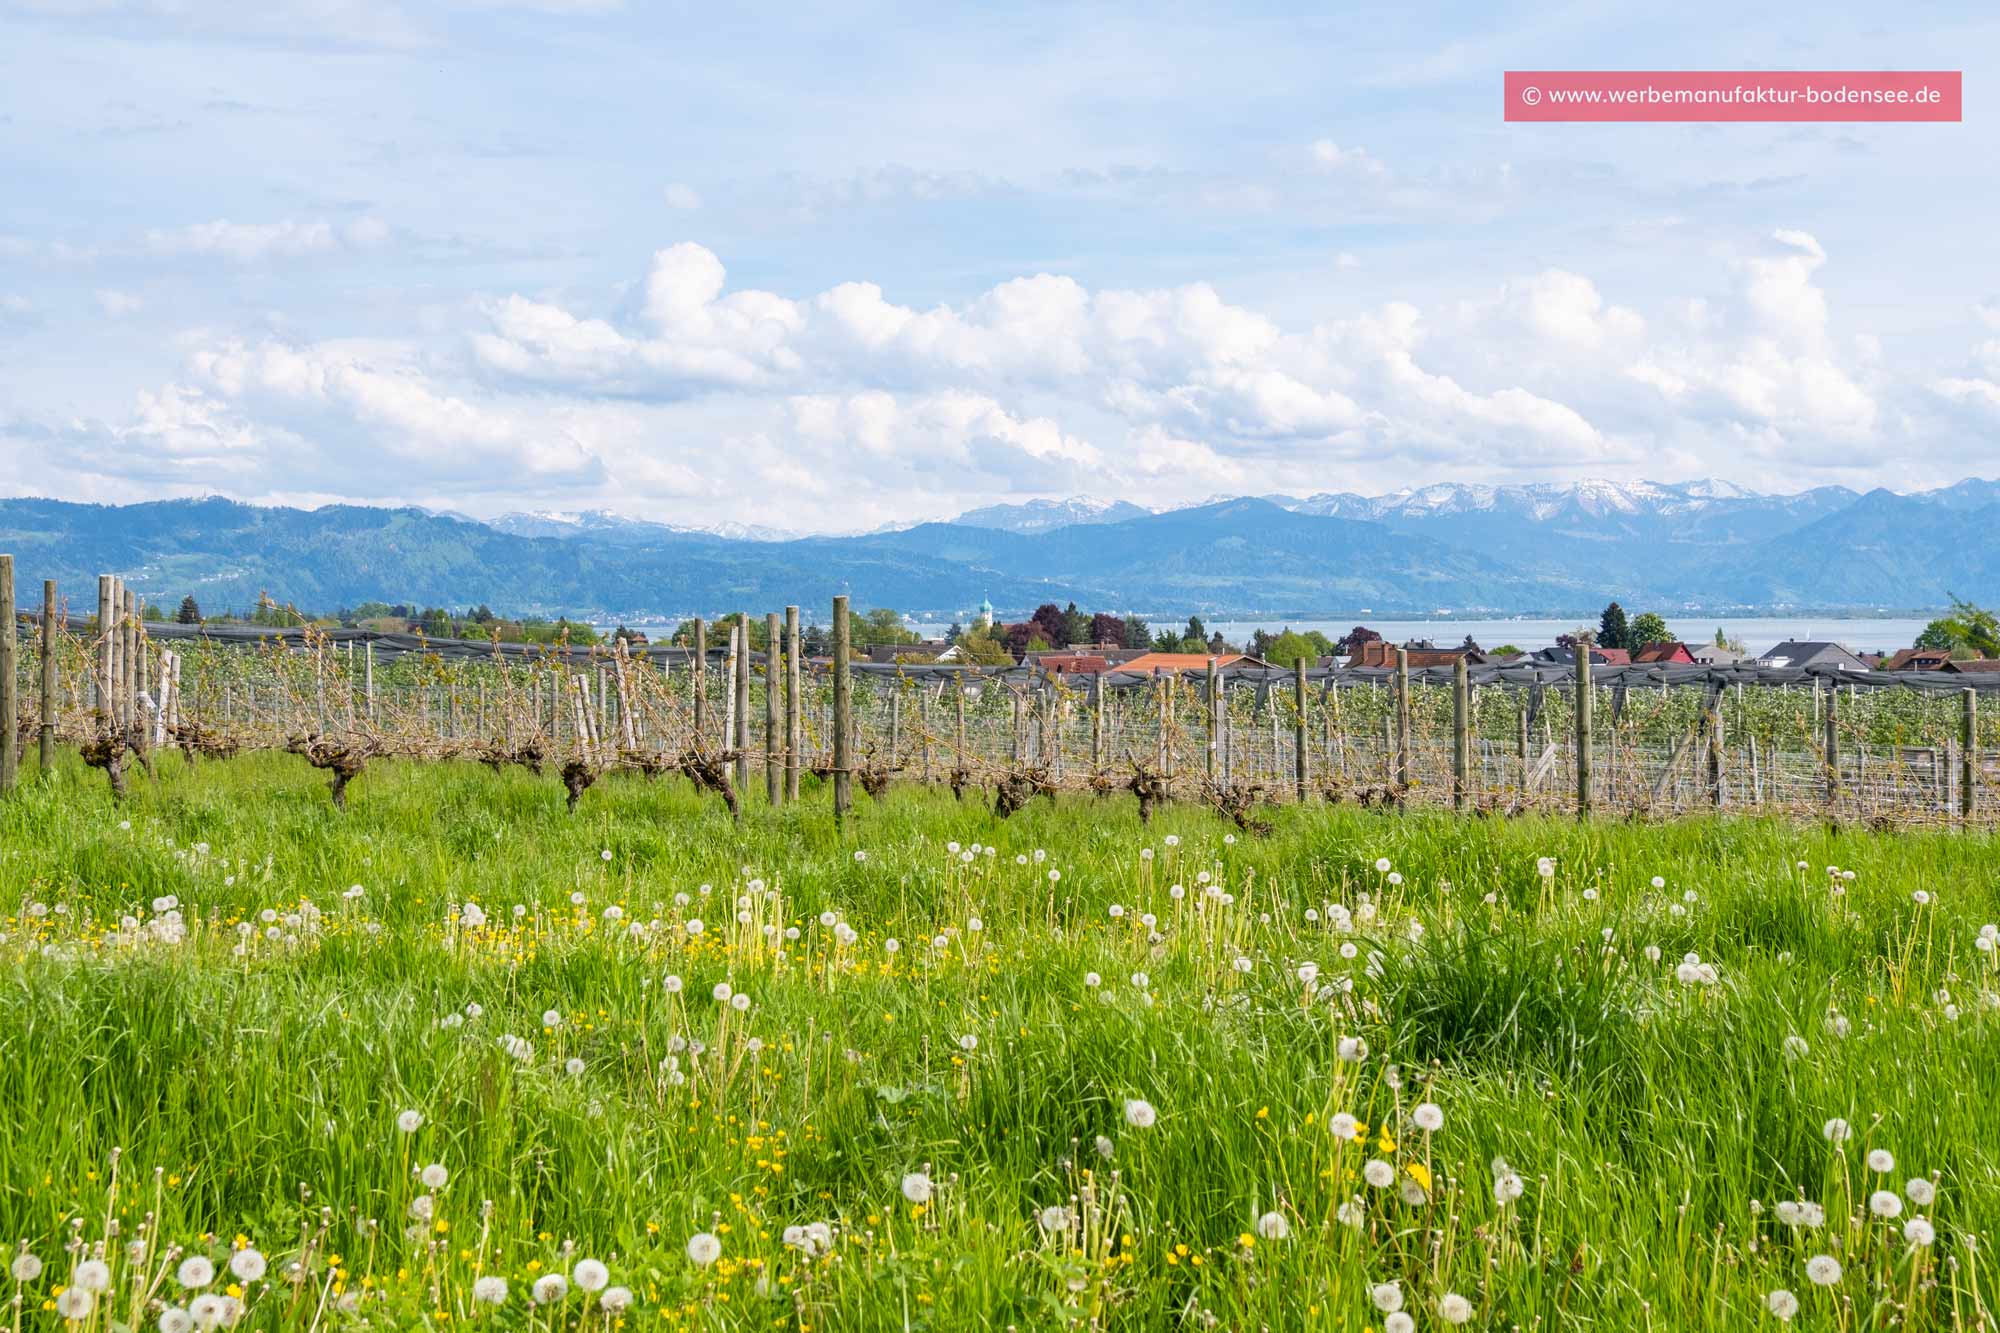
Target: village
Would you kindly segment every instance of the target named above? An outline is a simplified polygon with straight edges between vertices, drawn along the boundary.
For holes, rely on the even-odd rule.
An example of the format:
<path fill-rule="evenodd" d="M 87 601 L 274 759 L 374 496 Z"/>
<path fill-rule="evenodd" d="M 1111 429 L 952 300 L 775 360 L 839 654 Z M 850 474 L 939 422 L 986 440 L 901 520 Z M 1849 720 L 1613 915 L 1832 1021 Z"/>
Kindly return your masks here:
<path fill-rule="evenodd" d="M 1534 649 L 1511 644 L 1485 647 L 1469 638 L 1454 646 L 1416 637 L 1397 645 L 1362 624 L 1335 641 L 1316 631 L 1256 631 L 1245 643 L 1233 644 L 1192 617 L 1183 631 L 1150 632 L 1143 620 L 1042 605 L 1027 621 L 996 624 L 990 604 L 984 602 L 969 628 L 954 626 L 940 639 L 883 631 L 890 612 L 856 619 L 875 635 L 857 635 L 857 651 L 876 664 L 1026 665 L 1056 676 L 1174 673 L 1210 667 L 1289 668 L 1302 658 L 1310 668 L 1382 669 L 1469 666 L 1575 666 L 1579 651 L 1587 651 L 1592 667 L 1708 667 L 1742 665 L 1780 669 L 1852 672 L 1937 672 L 2000 678 L 2000 655 L 1993 651 L 1992 614 L 1965 603 L 1931 623 L 1916 645 L 1884 653 L 1855 651 L 1845 644 L 1824 640 L 1784 640 L 1754 654 L 1719 633 L 1711 641 L 1691 642 L 1668 637 L 1663 618 L 1649 612 L 1631 618 L 1613 601 L 1594 630 L 1583 628 Z"/>

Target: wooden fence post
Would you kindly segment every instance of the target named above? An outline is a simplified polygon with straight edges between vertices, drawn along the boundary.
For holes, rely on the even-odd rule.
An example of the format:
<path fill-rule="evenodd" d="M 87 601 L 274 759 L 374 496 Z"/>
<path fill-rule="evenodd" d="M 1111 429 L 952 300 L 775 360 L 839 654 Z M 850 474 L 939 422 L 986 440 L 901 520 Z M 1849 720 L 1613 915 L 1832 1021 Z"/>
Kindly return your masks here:
<path fill-rule="evenodd" d="M 782 746 L 779 731 L 781 723 L 779 702 L 782 691 L 783 657 L 779 615 L 775 612 L 768 612 L 765 620 L 767 641 L 764 684 L 765 696 L 764 721 L 764 739 L 767 799 L 772 806 L 781 805 L 783 798 Z"/>
<path fill-rule="evenodd" d="M 747 613 L 738 613 L 735 622 L 738 645 L 733 676 L 733 732 L 730 743 L 737 753 L 735 781 L 739 795 L 746 794 L 750 778 L 749 678 L 750 622 Z"/>
<path fill-rule="evenodd" d="M 1974 818 L 1977 810 L 1977 781 L 1979 772 L 1977 738 L 1977 692 L 1969 687 L 1962 691 L 1963 714 L 1962 723 L 1960 803 L 1962 817 L 1969 822 Z"/>
<path fill-rule="evenodd" d="M 1594 699 L 1590 656 L 1592 647 L 1587 643 L 1578 643 L 1575 648 L 1575 701 L 1577 814 L 1580 819 L 1588 818 L 1592 809 L 1592 742 Z"/>
<path fill-rule="evenodd" d="M 1410 681 L 1407 648 L 1397 647 L 1395 656 L 1394 785 L 1404 787 L 1409 785 L 1411 773 L 1411 716 Z"/>
<path fill-rule="evenodd" d="M 1105 735 L 1103 673 L 1095 673 L 1091 679 L 1092 739 L 1091 758 L 1093 777 L 1101 777 L 1103 773 L 1103 754 Z"/>
<path fill-rule="evenodd" d="M 1212 784 L 1217 780 L 1219 773 L 1219 748 L 1221 744 L 1221 708 L 1217 658 L 1211 655 L 1207 661 L 1206 685 L 1207 721 L 1206 776 Z"/>
<path fill-rule="evenodd" d="M 695 749 L 700 752 L 707 712 L 706 687 L 707 626 L 703 617 L 695 616 L 691 623 L 693 655 L 691 662 L 692 723 L 696 741 Z"/>
<path fill-rule="evenodd" d="M 953 679 L 955 706 L 955 728 L 956 770 L 961 773 L 967 770 L 966 752 L 967 736 L 966 698 L 962 676 L 956 674 Z"/>
<path fill-rule="evenodd" d="M 1824 713 L 1824 759 L 1826 770 L 1826 799 L 1830 809 L 1837 800 L 1840 788 L 1840 754 L 1838 730 L 1839 706 L 1839 691 L 1837 685 L 1826 692 L 1826 703 Z M 1816 678 L 1814 694 L 1818 695 L 1818 682 Z"/>
<path fill-rule="evenodd" d="M 851 806 L 852 699 L 849 666 L 850 640 L 849 599 L 845 594 L 833 597 L 833 752 L 834 808 L 837 819 L 845 815 Z"/>
<path fill-rule="evenodd" d="M 1710 804 L 1717 809 L 1722 809 L 1726 801 L 1725 752 L 1725 725 L 1724 716 L 1718 699 L 1707 714 L 1708 730 L 1707 774 Z"/>
<path fill-rule="evenodd" d="M 123 721 L 129 726 L 137 722 L 138 701 L 137 696 L 139 641 L 137 595 L 123 587 L 121 579 L 122 610 L 120 695 Z"/>
<path fill-rule="evenodd" d="M 57 676 L 55 660 L 57 595 L 57 581 L 48 578 L 43 584 L 43 610 L 41 628 L 41 680 L 39 754 L 40 768 L 46 774 L 54 764 L 57 693 Z"/>
<path fill-rule="evenodd" d="M 0 554 L 0 726 L 5 728 L 0 733 L 0 795 L 11 792 L 15 785 L 19 760 L 19 726 L 16 670 L 17 664 L 18 630 L 15 601 L 14 563 L 12 554 Z"/>
<path fill-rule="evenodd" d="M 110 631 L 112 578 L 108 575 L 99 575 L 98 580 L 97 614 L 96 619 L 98 638 L 94 648 L 92 691 L 96 697 L 96 708 L 101 720 L 108 724 L 110 717 L 111 694 L 110 685 L 112 661 Z"/>
<path fill-rule="evenodd" d="M 803 736 L 803 719 L 801 641 L 798 606 L 788 605 L 784 614 L 786 646 L 786 712 L 785 793 L 787 801 L 795 801 L 799 798 Z"/>
<path fill-rule="evenodd" d="M 1295 707 L 1294 740 L 1295 747 L 1294 764 L 1295 791 L 1296 799 L 1301 803 L 1306 802 L 1309 782 L 1308 696 L 1305 657 L 1301 655 L 1294 663 L 1294 701 Z"/>
<path fill-rule="evenodd" d="M 1455 809 L 1465 810 L 1470 801 L 1471 773 L 1470 700 L 1469 665 L 1466 654 L 1461 652 L 1456 660 L 1454 670 L 1454 787 L 1453 800 Z"/>

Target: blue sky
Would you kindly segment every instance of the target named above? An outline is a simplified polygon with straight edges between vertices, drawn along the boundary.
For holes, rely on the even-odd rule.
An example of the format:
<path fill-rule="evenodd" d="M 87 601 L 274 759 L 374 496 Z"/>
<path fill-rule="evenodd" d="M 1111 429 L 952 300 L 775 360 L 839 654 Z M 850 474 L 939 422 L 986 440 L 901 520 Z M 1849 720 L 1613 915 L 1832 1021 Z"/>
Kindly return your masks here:
<path fill-rule="evenodd" d="M 717 15 L 707 6 L 363 0 L 0 0 L 0 445 L 15 491 L 114 501 L 212 491 L 270 503 L 411 502 L 466 511 L 599 507 L 668 520 L 846 530 L 1008 499 L 1087 493 L 1159 505 L 1235 493 L 1389 490 L 1426 482 L 1717 477 L 1775 491 L 1831 483 L 1913 489 L 2000 470 L 2000 279 L 1990 239 L 2000 195 L 1986 89 L 2000 24 L 1988 6 L 1933 5 L 1911 18 L 1877 6 L 1368 6 L 1329 15 L 1258 6 L 841 6 Z M 1964 68 L 1966 121 L 1957 125 L 1505 125 L 1498 93 L 1505 68 Z"/>

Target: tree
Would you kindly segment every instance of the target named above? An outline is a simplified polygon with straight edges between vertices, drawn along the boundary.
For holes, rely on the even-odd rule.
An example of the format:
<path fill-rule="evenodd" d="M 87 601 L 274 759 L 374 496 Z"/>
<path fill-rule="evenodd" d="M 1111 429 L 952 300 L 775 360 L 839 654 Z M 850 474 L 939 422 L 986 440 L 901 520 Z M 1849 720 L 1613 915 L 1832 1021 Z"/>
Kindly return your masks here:
<path fill-rule="evenodd" d="M 1524 655 L 1522 651 L 1517 645 L 1509 643 L 1500 646 L 1492 651 L 1491 657 L 1498 659 L 1505 659 Z"/>
<path fill-rule="evenodd" d="M 1129 648 L 1143 648 L 1149 645 L 1151 638 L 1150 628 L 1144 619 L 1136 615 L 1130 615 L 1125 618 L 1123 636 L 1117 641 L 1123 646 Z"/>
<path fill-rule="evenodd" d="M 1046 603 L 1036 608 L 1029 622 L 1047 645 L 1057 647 L 1070 643 L 1068 618 L 1064 611 L 1053 603 Z"/>
<path fill-rule="evenodd" d="M 869 610 L 863 617 L 850 611 L 850 637 L 856 646 L 883 644 L 889 645 L 919 642 L 921 637 L 906 627 L 899 612 L 887 607 Z"/>
<path fill-rule="evenodd" d="M 1277 636 L 1267 636 L 1260 650 L 1257 644 L 1252 645 L 1254 654 L 1276 666 L 1289 667 L 1303 658 L 1309 666 L 1316 665 L 1321 654 L 1308 635 L 1294 632 L 1287 628 Z"/>
<path fill-rule="evenodd" d="M 1212 655 L 1222 655 L 1232 651 L 1221 633 L 1218 629 L 1210 635 L 1206 647 L 1208 652 Z"/>
<path fill-rule="evenodd" d="M 1636 650 L 1652 644 L 1670 642 L 1670 632 L 1662 616 L 1652 612 L 1645 612 L 1632 619 L 1629 626 L 1627 646 Z"/>
<path fill-rule="evenodd" d="M 1718 625 L 1716 628 L 1713 641 L 1714 645 L 1719 648 L 1726 648 L 1729 646 L 1727 638 L 1723 629 Z"/>
<path fill-rule="evenodd" d="M 2000 618 L 1992 612 L 1953 595 L 1953 614 L 1943 622 L 1958 645 L 1973 649 L 1985 658 L 2000 657 Z"/>
<path fill-rule="evenodd" d="M 990 666 L 1011 666 L 1015 660 L 1012 654 L 988 631 L 974 629 L 963 634 L 957 642 L 958 655 L 961 660 L 977 665 Z"/>
<path fill-rule="evenodd" d="M 1091 642 L 1092 619 L 1079 610 L 1076 603 L 1072 600 L 1064 610 L 1065 632 L 1064 643 L 1068 645 L 1086 644 Z"/>
<path fill-rule="evenodd" d="M 1336 645 L 1337 652 L 1351 656 L 1359 653 L 1365 643 L 1381 641 L 1383 636 L 1378 632 L 1364 626 L 1356 625 Z"/>
<path fill-rule="evenodd" d="M 1098 613 L 1089 620 L 1088 637 L 1093 644 L 1108 644 L 1122 647 L 1127 645 L 1126 632 L 1128 622 L 1124 619 L 1108 613 Z"/>
<path fill-rule="evenodd" d="M 948 645 L 957 644 L 966 632 L 961 624 L 955 621 L 948 626 L 944 637 L 945 643 Z"/>
<path fill-rule="evenodd" d="M 1954 632 L 1949 618 L 1940 617 L 1932 620 L 1915 640 L 1914 647 L 1934 651 L 1949 651 L 1961 646 Z"/>
<path fill-rule="evenodd" d="M 1625 611 L 1615 599 L 1603 611 L 1595 644 L 1599 647 L 1621 649 L 1630 647 L 1629 636 L 1630 632 Z"/>
<path fill-rule="evenodd" d="M 1198 616 L 1190 616 L 1188 623 L 1181 637 L 1185 641 L 1194 641 L 1205 642 L 1208 637 L 1208 632 Z"/>
<path fill-rule="evenodd" d="M 175 617 L 177 623 L 185 625 L 199 625 L 203 619 L 194 595 L 190 594 L 183 597 Z"/>

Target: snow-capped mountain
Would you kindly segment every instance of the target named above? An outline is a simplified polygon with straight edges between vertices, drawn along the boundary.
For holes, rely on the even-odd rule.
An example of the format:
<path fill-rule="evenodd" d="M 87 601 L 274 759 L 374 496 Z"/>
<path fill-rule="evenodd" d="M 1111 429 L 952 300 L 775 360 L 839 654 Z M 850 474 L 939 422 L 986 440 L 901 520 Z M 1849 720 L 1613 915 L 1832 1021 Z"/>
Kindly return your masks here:
<path fill-rule="evenodd" d="M 585 538 L 622 544 L 644 543 L 669 535 L 697 535 L 744 541 L 788 541 L 800 536 L 796 532 L 737 522 L 725 522 L 702 526 L 661 523 L 626 517 L 605 509 L 572 511 L 559 510 L 510 512 L 484 522 L 488 527 L 513 536 L 558 538 L 565 540 Z"/>
<path fill-rule="evenodd" d="M 1369 520 L 1430 518 L 1464 514 L 1503 514 L 1537 523 L 1573 518 L 1689 514 L 1712 508 L 1743 504 L 1788 507 L 1789 502 L 1821 493 L 1809 491 L 1798 497 L 1763 495 L 1726 481 L 1707 479 L 1680 483 L 1618 482 L 1601 479 L 1585 479 L 1570 483 L 1542 483 L 1502 486 L 1446 483 L 1404 489 L 1377 496 L 1337 493 L 1320 493 L 1288 506 L 1298 512 Z M 1843 488 L 1827 488 L 1851 502 L 1856 494 Z"/>
<path fill-rule="evenodd" d="M 1042 532 L 1083 524 L 1115 523 L 1146 516 L 1154 511 L 1125 501 L 1105 501 L 1086 496 L 1059 500 L 1037 499 L 1018 504 L 988 506 L 962 513 L 951 522 L 961 525 L 1026 533 Z"/>

